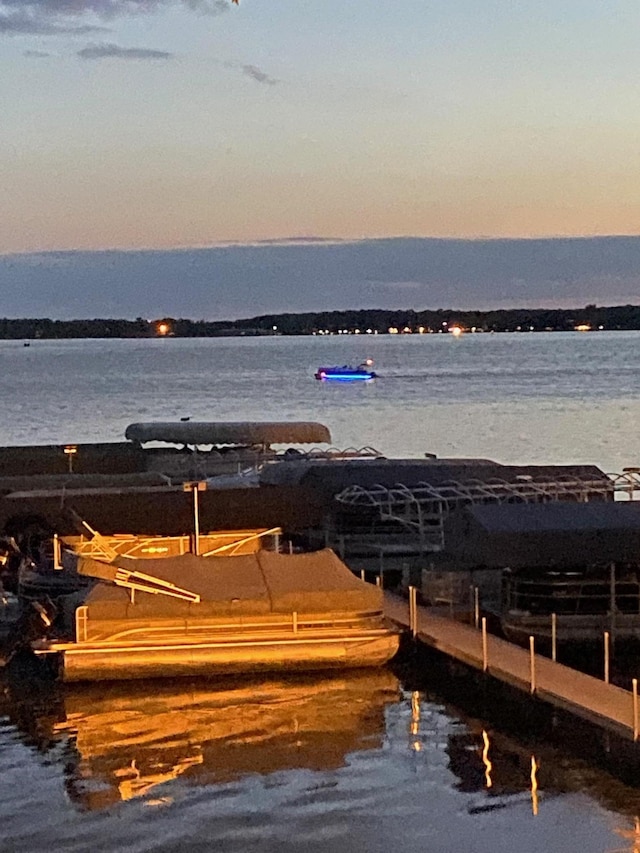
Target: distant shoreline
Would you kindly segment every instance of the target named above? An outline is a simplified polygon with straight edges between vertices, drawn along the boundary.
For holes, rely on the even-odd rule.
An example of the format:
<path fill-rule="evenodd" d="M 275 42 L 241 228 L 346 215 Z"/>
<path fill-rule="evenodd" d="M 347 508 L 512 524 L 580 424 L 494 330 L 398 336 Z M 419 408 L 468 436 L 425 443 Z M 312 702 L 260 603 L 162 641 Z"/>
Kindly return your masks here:
<path fill-rule="evenodd" d="M 13 340 L 119 338 L 269 336 L 279 335 L 420 334 L 448 333 L 455 329 L 464 332 L 489 333 L 493 332 L 614 331 L 640 330 L 640 305 L 604 306 L 588 305 L 577 309 L 503 309 L 487 311 L 466 311 L 446 309 L 420 311 L 372 309 L 300 313 L 296 314 L 283 313 L 230 321 L 209 321 L 167 317 L 152 320 L 102 319 L 59 320 L 38 318 L 0 319 L 0 340 Z"/>

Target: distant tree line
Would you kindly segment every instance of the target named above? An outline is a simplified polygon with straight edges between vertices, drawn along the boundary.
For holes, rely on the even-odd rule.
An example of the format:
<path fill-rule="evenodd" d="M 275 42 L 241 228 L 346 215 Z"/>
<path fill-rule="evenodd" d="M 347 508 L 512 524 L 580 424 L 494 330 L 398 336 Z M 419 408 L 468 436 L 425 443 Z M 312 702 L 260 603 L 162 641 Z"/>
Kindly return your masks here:
<path fill-rule="evenodd" d="M 235 328 L 257 328 L 267 330 L 277 327 L 278 333 L 295 335 L 328 332 L 332 334 L 348 331 L 388 333 L 390 329 L 401 332 L 408 330 L 415 333 L 421 329 L 426 333 L 444 331 L 453 326 L 485 332 L 546 331 L 568 331 L 582 325 L 593 329 L 628 330 L 640 330 L 640 306 L 631 305 L 607 307 L 588 305 L 584 308 L 568 309 L 505 309 L 485 311 L 466 311 L 447 309 L 417 311 L 372 309 L 294 314 L 276 314 L 235 321 Z"/>
<path fill-rule="evenodd" d="M 444 332 L 454 326 L 479 332 L 568 331 L 581 327 L 612 330 L 640 330 L 640 306 L 629 305 L 608 307 L 588 305 L 583 308 L 569 309 L 505 309 L 486 311 L 464 311 L 444 309 L 422 311 L 369 309 L 294 314 L 290 313 L 266 315 L 232 321 L 211 321 L 169 318 L 150 320 L 139 318 L 134 320 L 116 319 L 55 320 L 47 319 L 0 319 L 0 339 L 11 340 L 86 338 L 134 338 L 172 336 L 179 337 L 208 337 L 234 335 L 299 335 L 351 333 L 431 333 Z"/>

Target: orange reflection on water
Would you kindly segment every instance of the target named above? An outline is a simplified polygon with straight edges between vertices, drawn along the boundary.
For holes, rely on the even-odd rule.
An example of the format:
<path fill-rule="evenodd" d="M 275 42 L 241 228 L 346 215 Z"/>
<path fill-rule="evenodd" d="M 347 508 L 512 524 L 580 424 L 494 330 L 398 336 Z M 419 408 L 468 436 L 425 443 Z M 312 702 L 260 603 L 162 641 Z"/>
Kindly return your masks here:
<path fill-rule="evenodd" d="M 608 853 L 640 853 L 640 818 L 635 815 L 634 822 L 634 828 L 627 830 L 615 829 L 616 834 L 631 841 L 632 846 L 630 847 L 617 848 L 613 850 L 608 851 Z"/>
<path fill-rule="evenodd" d="M 379 747 L 383 740 L 386 705 L 399 700 L 399 681 L 387 670 L 370 670 L 346 675 L 272 680 L 244 680 L 214 685 L 210 682 L 189 682 L 182 685 L 146 682 L 69 688 L 64 697 L 64 720 L 54 723 L 52 735 L 67 736 L 75 743 L 76 761 L 70 766 L 67 787 L 70 798 L 81 808 L 100 809 L 119 801 L 148 796 L 152 790 L 157 804 L 168 800 L 156 791 L 165 783 L 182 776 L 186 784 L 220 784 L 250 773 L 266 774 L 298 768 L 325 770 L 343 767 L 348 753 Z"/>
<path fill-rule="evenodd" d="M 531 772 L 530 776 L 531 782 L 531 789 L 532 811 L 534 816 L 538 814 L 538 786 L 537 777 L 538 765 L 534 756 L 532 754 L 531 759 Z"/>
<path fill-rule="evenodd" d="M 491 770 L 492 772 L 492 764 L 488 756 L 490 743 L 488 733 L 483 729 L 482 733 L 483 743 L 482 758 L 485 769 L 485 781 L 487 789 L 492 788 Z"/>

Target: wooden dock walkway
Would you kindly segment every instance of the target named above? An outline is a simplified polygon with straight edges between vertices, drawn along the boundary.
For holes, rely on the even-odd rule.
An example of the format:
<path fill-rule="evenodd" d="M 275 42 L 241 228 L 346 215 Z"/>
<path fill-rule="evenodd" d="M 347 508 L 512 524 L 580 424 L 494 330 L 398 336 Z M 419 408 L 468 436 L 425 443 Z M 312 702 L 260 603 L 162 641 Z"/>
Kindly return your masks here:
<path fill-rule="evenodd" d="M 632 740 L 637 738 L 637 708 L 634 716 L 634 698 L 632 693 L 537 654 L 534 657 L 534 693 L 540 699 L 588 721 Z M 417 605 L 416 610 L 416 636 L 419 641 L 475 669 L 484 670 L 483 639 L 481 630 L 438 614 L 433 608 Z M 531 658 L 530 651 L 487 633 L 486 638 L 486 673 L 527 693 L 531 693 Z M 385 614 L 391 621 L 404 628 L 411 629 L 409 601 L 385 590 Z"/>

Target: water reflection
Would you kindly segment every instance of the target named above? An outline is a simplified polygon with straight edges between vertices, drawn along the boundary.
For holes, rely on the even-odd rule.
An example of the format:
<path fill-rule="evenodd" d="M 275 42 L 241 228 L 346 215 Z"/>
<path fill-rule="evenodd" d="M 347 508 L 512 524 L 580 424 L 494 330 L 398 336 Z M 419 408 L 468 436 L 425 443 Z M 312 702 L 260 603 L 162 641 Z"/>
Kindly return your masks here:
<path fill-rule="evenodd" d="M 14 696 L 5 711 L 26 739 L 50 760 L 53 754 L 64 764 L 67 793 L 76 807 L 85 810 L 100 810 L 117 802 L 152 795 L 162 803 L 163 783 L 181 777 L 186 785 L 224 784 L 247 774 L 266 774 L 300 768 L 322 771 L 343 767 L 348 753 L 380 747 L 385 731 L 385 706 L 399 699 L 399 683 L 389 671 L 379 670 L 324 678 L 299 677 L 293 680 L 230 681 L 217 685 L 205 681 L 174 684 L 145 682 L 65 688 L 54 693 Z"/>
<path fill-rule="evenodd" d="M 616 829 L 615 831 L 617 835 L 629 841 L 629 846 L 618 847 L 614 850 L 607 851 L 610 853 L 640 853 L 640 818 L 635 815 L 634 822 L 634 826 L 629 829 Z"/>

